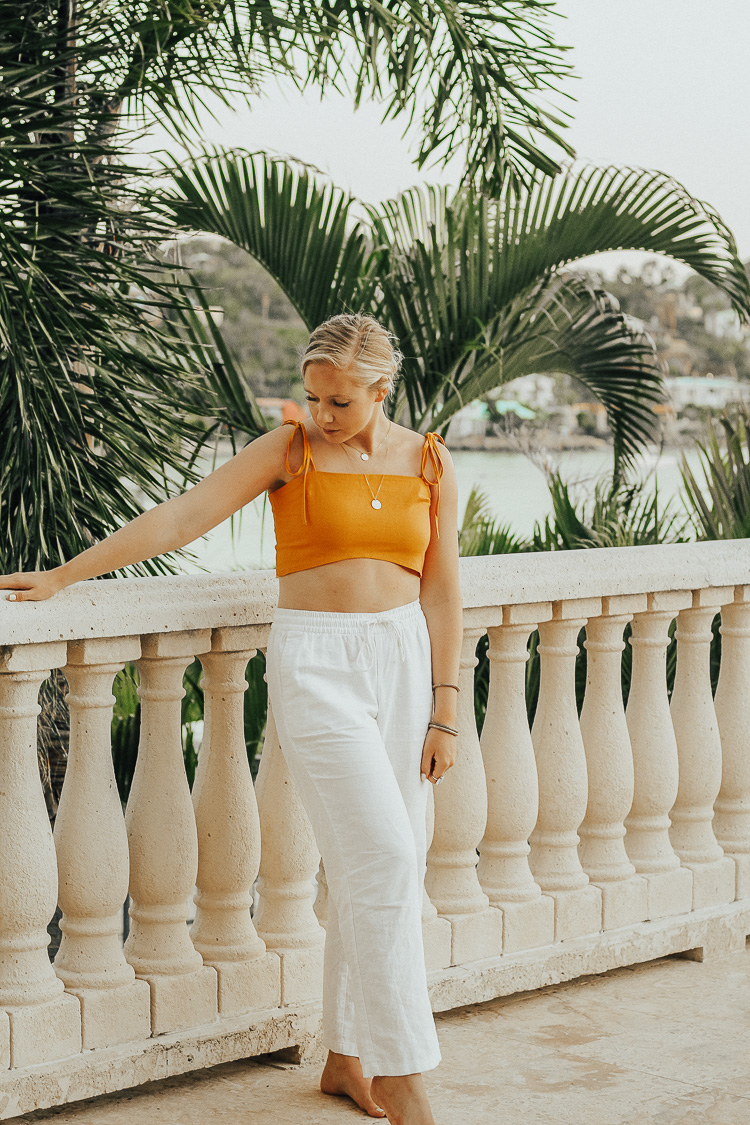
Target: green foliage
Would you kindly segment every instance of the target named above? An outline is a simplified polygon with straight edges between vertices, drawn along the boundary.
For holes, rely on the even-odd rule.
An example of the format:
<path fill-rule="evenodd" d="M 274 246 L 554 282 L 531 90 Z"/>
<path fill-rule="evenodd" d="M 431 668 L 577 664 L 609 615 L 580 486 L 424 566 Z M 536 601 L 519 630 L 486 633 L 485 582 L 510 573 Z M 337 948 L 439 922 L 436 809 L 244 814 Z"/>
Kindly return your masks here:
<path fill-rule="evenodd" d="M 548 483 L 554 512 L 541 523 L 536 523 L 532 539 L 532 549 L 537 551 L 564 550 L 593 547 L 641 546 L 684 540 L 685 520 L 672 500 L 660 506 L 658 488 L 648 489 L 645 481 L 633 483 L 618 482 L 611 478 L 602 478 L 595 483 L 593 497 L 578 503 L 571 496 L 571 489 L 558 472 L 548 472 Z"/>
<path fill-rule="evenodd" d="M 445 428 L 456 410 L 509 380 L 530 372 L 553 371 L 572 375 L 606 406 L 615 444 L 615 472 L 620 475 L 653 430 L 655 404 L 663 398 L 662 371 L 652 340 L 626 317 L 608 292 L 583 277 L 564 273 L 564 266 L 578 258 L 612 248 L 646 248 L 668 253 L 696 269 L 726 293 L 743 317 L 750 317 L 750 287 L 729 231 L 713 211 L 664 174 L 620 169 L 570 169 L 551 183 L 537 173 L 524 188 L 506 186 L 497 199 L 464 187 L 452 201 L 443 189 L 414 189 L 379 207 L 366 207 L 300 164 L 260 153 L 204 153 L 191 165 L 172 169 L 175 190 L 162 201 L 167 213 L 182 224 L 224 236 L 252 254 L 272 275 L 309 329 L 336 312 L 364 308 L 389 323 L 406 357 L 392 413 L 416 428 Z"/>
<path fill-rule="evenodd" d="M 459 552 L 461 556 L 491 555 L 522 552 L 530 549 L 530 542 L 515 534 L 508 524 L 500 524 L 492 517 L 489 499 L 474 485 L 467 501 L 459 534 Z"/>
<path fill-rule="evenodd" d="M 720 423 L 724 433 L 724 445 L 723 449 L 714 427 L 709 420 L 704 442 L 699 444 L 703 482 L 701 484 L 684 457 L 681 467 L 684 492 L 690 507 L 692 520 L 699 538 L 708 540 L 742 538 L 750 536 L 750 416 L 744 407 L 736 407 L 732 414 L 723 416 Z"/>

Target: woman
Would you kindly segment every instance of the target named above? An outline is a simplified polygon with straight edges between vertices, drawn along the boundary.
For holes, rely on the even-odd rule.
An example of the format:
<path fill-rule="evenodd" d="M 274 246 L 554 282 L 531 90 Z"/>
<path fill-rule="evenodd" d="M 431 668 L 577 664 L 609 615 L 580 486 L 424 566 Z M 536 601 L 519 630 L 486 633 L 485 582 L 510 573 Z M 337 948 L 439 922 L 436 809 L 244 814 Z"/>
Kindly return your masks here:
<path fill-rule="evenodd" d="M 126 526 L 56 569 L 0 577 L 12 600 L 42 600 L 68 585 L 168 552 L 195 540 L 266 490 L 269 494 L 276 528 L 279 595 L 267 652 L 267 682 L 283 752 L 315 832 L 330 887 L 324 961 L 323 1041 L 330 1050 L 320 1083 L 324 1093 L 349 1096 L 372 1117 L 388 1116 L 393 1125 L 435 1125 L 420 1073 L 438 1064 L 440 1056 L 427 990 L 421 927 L 421 906 L 425 861 L 425 817 L 429 784 L 438 784 L 454 762 L 461 619 L 457 546 L 456 482 L 450 456 L 434 434 L 423 437 L 388 420 L 382 405 L 392 389 L 401 358 L 385 329 L 369 316 L 345 314 L 331 318 L 312 333 L 301 366 L 311 419 L 264 434 L 192 489 L 140 515 Z"/>

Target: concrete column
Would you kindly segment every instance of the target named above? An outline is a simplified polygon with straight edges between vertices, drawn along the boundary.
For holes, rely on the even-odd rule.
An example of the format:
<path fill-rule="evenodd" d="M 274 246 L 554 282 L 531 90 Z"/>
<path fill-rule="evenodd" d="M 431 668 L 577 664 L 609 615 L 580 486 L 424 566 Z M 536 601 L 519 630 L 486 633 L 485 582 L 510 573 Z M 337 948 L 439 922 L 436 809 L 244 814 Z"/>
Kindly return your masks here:
<path fill-rule="evenodd" d="M 468 610 L 464 612 L 464 632 L 459 680 L 458 719 L 459 733 L 455 764 L 434 794 L 435 808 L 435 827 L 427 865 L 426 888 L 432 902 L 440 914 L 450 918 L 452 933 L 452 965 L 497 955 L 502 951 L 502 914 L 492 906 L 480 886 L 477 875 L 477 848 L 484 834 L 487 816 L 487 790 L 474 712 L 473 687 L 477 642 L 486 629 L 475 611 Z"/>
<path fill-rule="evenodd" d="M 193 893 L 198 867 L 198 845 L 195 818 L 181 749 L 181 720 L 182 678 L 195 653 L 205 652 L 210 646 L 210 630 L 146 635 L 142 640 L 142 656 L 137 665 L 140 673 L 141 729 L 138 758 L 126 811 L 131 871 L 131 930 L 124 950 L 138 977 L 148 980 L 151 990 L 152 1034 L 157 1035 L 211 1022 L 217 1018 L 217 981 L 215 969 L 204 966 L 202 958 L 191 942 L 186 923 L 188 898 Z"/>
<path fill-rule="evenodd" d="M 720 790 L 722 778 L 722 749 L 710 683 L 710 649 L 712 637 L 711 625 L 720 601 L 732 598 L 735 590 L 724 590 L 694 591 L 692 608 L 681 610 L 677 622 L 677 666 L 671 706 L 679 759 L 679 783 L 677 797 L 671 813 L 671 842 L 682 863 L 693 871 L 693 909 L 731 902 L 735 897 L 735 863 L 723 851 L 716 839 L 712 824 L 714 803 Z"/>
<path fill-rule="evenodd" d="M 647 879 L 648 887 L 648 918 L 653 919 L 680 914 L 690 910 L 692 905 L 692 871 L 682 867 L 669 839 L 670 812 L 677 795 L 679 776 L 678 753 L 667 693 L 666 658 L 670 625 L 676 613 L 692 601 L 691 593 L 668 592 L 648 595 L 646 612 L 636 612 L 631 623 L 632 671 L 626 716 L 634 763 L 634 794 L 631 809 L 625 820 L 625 848 L 638 873 Z"/>
<path fill-rule="evenodd" d="M 726 853 L 733 858 L 737 871 L 736 899 L 750 899 L 750 586 L 736 587 L 734 603 L 722 608 L 722 660 L 718 686 L 715 698 L 715 706 L 722 747 L 722 784 L 715 806 L 714 826 L 718 842 Z"/>
<path fill-rule="evenodd" d="M 39 775 L 37 756 L 38 689 L 52 667 L 62 667 L 66 661 L 65 643 L 41 643 L 0 649 L 0 1006 L 10 1019 L 0 1018 L 0 1056 L 4 1054 L 14 1068 L 47 1063 L 81 1051 L 80 1005 L 76 998 L 63 993 L 63 984 L 49 962 L 47 926 L 57 902 L 57 867 L 53 839 Z"/>
<path fill-rule="evenodd" d="M 540 623 L 540 693 L 532 731 L 539 783 L 539 813 L 536 826 L 530 838 L 530 867 L 541 889 L 555 900 L 555 938 L 559 940 L 599 932 L 602 922 L 602 897 L 600 889 L 591 885 L 579 859 L 577 830 L 585 815 L 587 803 L 586 759 L 578 718 L 575 693 L 575 663 L 578 652 L 577 636 L 587 617 L 601 614 L 601 599 L 583 599 L 553 604 L 553 620 Z"/>
<path fill-rule="evenodd" d="M 127 835 L 113 767 L 110 738 L 113 705 L 112 682 L 126 661 L 137 659 L 141 652 L 138 638 L 90 639 L 71 642 L 64 671 L 69 685 L 70 735 L 68 763 L 54 830 L 58 867 L 62 938 L 54 968 L 69 992 L 77 996 L 81 1004 L 83 1049 L 113 1046 L 150 1036 L 150 991 L 147 982 L 136 980 L 133 968 L 125 961 L 120 938 L 123 904 L 127 895 L 129 866 Z"/>
<path fill-rule="evenodd" d="M 286 1005 L 319 999 L 322 994 L 323 946 L 325 934 L 313 910 L 313 877 L 319 866 L 320 857 L 310 823 L 290 775 L 280 747 L 272 709 L 269 704 L 268 721 L 256 786 L 261 830 L 261 850 L 260 871 L 257 885 L 258 905 L 255 920 L 257 929 L 267 948 L 277 954 L 281 961 L 282 1004 Z"/>
<path fill-rule="evenodd" d="M 422 925 L 426 967 L 430 971 L 448 967 L 451 963 L 451 922 L 446 918 L 439 915 L 424 886 L 423 890 Z M 434 835 L 435 818 L 434 801 L 434 788 L 430 785 L 426 811 L 426 846 L 429 853 Z"/>
<path fill-rule="evenodd" d="M 633 757 L 623 703 L 621 674 L 624 629 L 631 617 L 631 610 L 646 609 L 646 595 L 640 598 L 604 598 L 604 615 L 589 620 L 587 626 L 587 684 L 580 722 L 586 757 L 588 781 L 588 800 L 586 814 L 580 828 L 580 860 L 590 879 L 602 892 L 603 929 L 615 929 L 645 920 L 648 913 L 648 883 L 638 876 L 624 846 L 624 820 L 631 808 L 634 792 Z"/>
<path fill-rule="evenodd" d="M 253 1009 L 278 1007 L 281 995 L 279 956 L 269 952 L 257 934 L 251 917 L 252 887 L 259 869 L 261 847 L 259 817 L 244 737 L 243 697 L 246 689 L 245 668 L 257 650 L 252 646 L 258 630 L 253 627 L 217 628 L 213 633 L 211 652 L 202 654 L 204 701 L 204 733 L 193 790 L 199 852 L 195 919 L 191 935 L 195 948 L 217 973 L 219 1011 L 224 1017 Z"/>
<path fill-rule="evenodd" d="M 488 792 L 488 812 L 486 829 L 479 847 L 478 877 L 491 904 L 503 911 L 503 951 L 507 953 L 543 946 L 554 941 L 554 900 L 542 893 L 530 870 L 528 839 L 536 824 L 539 806 L 539 792 L 536 764 L 527 715 L 525 683 L 529 636 L 540 620 L 551 618 L 551 602 L 536 605 L 504 607 L 504 625 L 489 628 L 490 682 L 488 704 L 481 739 L 481 746 Z"/>

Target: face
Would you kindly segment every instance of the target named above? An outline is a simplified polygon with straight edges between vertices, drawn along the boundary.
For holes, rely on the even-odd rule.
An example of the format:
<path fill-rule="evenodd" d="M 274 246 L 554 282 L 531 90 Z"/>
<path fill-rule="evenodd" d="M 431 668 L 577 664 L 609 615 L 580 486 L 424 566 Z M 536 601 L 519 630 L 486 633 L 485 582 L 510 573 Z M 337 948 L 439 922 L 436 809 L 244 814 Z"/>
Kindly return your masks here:
<path fill-rule="evenodd" d="M 327 363 L 311 363 L 306 367 L 304 382 L 311 417 L 330 444 L 338 444 L 357 435 L 374 420 L 386 395 L 386 391 L 381 388 L 363 387 L 357 384 L 349 374 Z"/>

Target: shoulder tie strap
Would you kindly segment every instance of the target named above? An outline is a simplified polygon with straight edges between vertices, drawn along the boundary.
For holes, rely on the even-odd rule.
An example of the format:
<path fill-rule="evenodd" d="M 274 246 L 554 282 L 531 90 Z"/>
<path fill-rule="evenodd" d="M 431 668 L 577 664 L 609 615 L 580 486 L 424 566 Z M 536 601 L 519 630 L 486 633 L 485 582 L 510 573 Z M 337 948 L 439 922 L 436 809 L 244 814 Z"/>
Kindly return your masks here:
<path fill-rule="evenodd" d="M 431 488 L 436 488 L 436 495 L 434 511 L 436 535 L 439 539 L 439 513 L 440 491 L 440 481 L 443 474 L 443 465 L 438 449 L 438 443 L 445 445 L 442 437 L 438 433 L 430 432 L 425 435 L 422 451 L 421 468 L 421 476 Z M 425 474 L 429 460 L 435 477 L 434 481 L 429 480 Z"/>
<path fill-rule="evenodd" d="M 285 463 L 286 470 L 293 478 L 302 475 L 303 481 L 302 505 L 303 513 L 303 522 L 307 523 L 306 499 L 307 483 L 307 476 L 310 468 L 315 468 L 306 429 L 303 422 L 290 419 L 283 423 L 294 427 L 289 439 L 286 452 Z M 296 434 L 300 429 L 303 440 L 303 455 L 301 464 L 297 470 L 292 469 L 290 463 L 290 456 Z"/>

